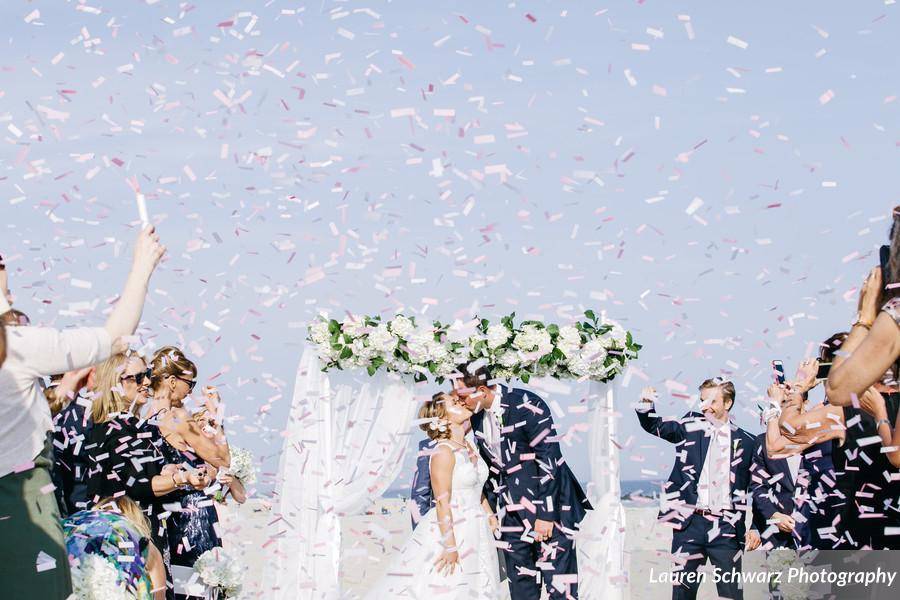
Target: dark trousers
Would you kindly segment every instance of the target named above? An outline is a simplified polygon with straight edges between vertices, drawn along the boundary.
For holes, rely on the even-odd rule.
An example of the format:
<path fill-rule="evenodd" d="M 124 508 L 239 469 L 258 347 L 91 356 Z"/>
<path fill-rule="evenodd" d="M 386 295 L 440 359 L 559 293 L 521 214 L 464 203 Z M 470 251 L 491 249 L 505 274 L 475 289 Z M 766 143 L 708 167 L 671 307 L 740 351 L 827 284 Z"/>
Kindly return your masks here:
<path fill-rule="evenodd" d="M 69 566 L 64 536 L 55 495 L 51 492 L 44 493 L 51 482 L 52 453 L 49 443 L 34 460 L 34 468 L 18 473 L 11 473 L 0 478 L 0 596 L 5 600 L 63 600 L 69 597 L 72 591 Z M 37 570 L 37 559 L 43 555 L 50 559 L 51 566 Z"/>
<path fill-rule="evenodd" d="M 686 520 L 682 530 L 674 532 L 672 544 L 672 555 L 677 553 L 690 557 L 680 571 L 674 569 L 676 576 L 689 573 L 696 573 L 698 568 L 708 560 L 724 573 L 741 572 L 741 561 L 739 553 L 743 546 L 744 536 L 736 534 L 735 527 L 724 519 L 693 514 Z M 685 577 L 680 581 L 673 582 L 672 600 L 695 600 L 701 582 L 691 577 Z M 716 584 L 719 598 L 743 599 L 743 592 L 738 583 L 729 577 L 729 581 L 720 580 Z M 709 541 L 709 533 L 717 523 L 720 530 L 713 540 Z"/>
<path fill-rule="evenodd" d="M 551 599 L 577 599 L 577 559 L 574 541 L 562 532 L 556 523 L 549 543 L 532 542 L 530 537 L 523 540 L 521 535 L 525 530 L 524 524 L 518 514 L 510 513 L 503 518 L 502 540 L 510 545 L 504 552 L 506 571 L 508 577 L 511 596 L 514 600 L 540 600 L 542 586 L 546 588 Z M 562 592 L 553 583 L 554 575 L 573 575 L 573 583 L 562 586 Z"/>

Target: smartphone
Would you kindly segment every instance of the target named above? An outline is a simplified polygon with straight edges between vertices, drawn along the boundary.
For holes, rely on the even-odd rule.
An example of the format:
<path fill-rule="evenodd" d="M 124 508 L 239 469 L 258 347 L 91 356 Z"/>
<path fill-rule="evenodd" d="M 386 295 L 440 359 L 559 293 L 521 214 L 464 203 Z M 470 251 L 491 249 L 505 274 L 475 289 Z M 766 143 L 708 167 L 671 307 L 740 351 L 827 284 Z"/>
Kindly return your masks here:
<path fill-rule="evenodd" d="M 818 367 L 817 376 L 816 374 L 816 379 L 823 380 L 828 378 L 830 370 L 832 363 L 820 363 Z"/>
<path fill-rule="evenodd" d="M 881 245 L 879 253 L 880 264 L 882 272 L 882 281 L 886 283 L 892 281 L 889 271 L 890 261 L 890 245 Z"/>
<path fill-rule="evenodd" d="M 772 366 L 774 373 L 776 382 L 779 384 L 785 384 L 785 376 L 783 364 L 782 360 L 772 360 Z"/>

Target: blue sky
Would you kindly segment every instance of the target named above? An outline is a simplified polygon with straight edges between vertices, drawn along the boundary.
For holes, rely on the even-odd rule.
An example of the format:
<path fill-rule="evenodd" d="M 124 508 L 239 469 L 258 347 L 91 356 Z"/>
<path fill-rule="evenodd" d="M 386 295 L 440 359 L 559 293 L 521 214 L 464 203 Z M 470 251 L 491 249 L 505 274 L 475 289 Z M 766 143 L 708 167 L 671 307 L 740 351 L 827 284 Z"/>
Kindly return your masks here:
<path fill-rule="evenodd" d="M 233 441 L 267 457 L 264 470 L 274 471 L 305 331 L 301 325 L 317 311 L 424 314 L 437 319 L 509 313 L 563 323 L 586 308 L 605 311 L 631 329 L 645 347 L 637 366 L 657 388 L 694 391 L 705 377 L 726 373 L 737 382 L 737 423 L 758 432 L 755 404 L 770 379 L 769 360 L 779 357 L 791 366 L 853 317 L 856 289 L 883 243 L 898 193 L 897 6 L 892 2 L 429 2 L 88 2 L 5 2 L 0 11 L 6 25 L 0 75 L 2 245 L 19 307 L 44 324 L 98 323 L 124 277 L 137 217 L 131 185 L 139 184 L 170 254 L 153 282 L 142 330 L 147 347 L 180 343 L 224 391 Z M 673 450 L 638 429 L 629 398 L 620 397 L 624 479 L 667 474 Z M 578 473 L 586 477 L 583 445 L 574 438 L 565 452 Z M 659 411 L 674 415 L 687 411 L 688 402 L 664 392 Z M 557 399 L 565 406 L 583 401 L 587 385 Z M 585 417 L 574 413 L 559 422 L 565 432 Z"/>

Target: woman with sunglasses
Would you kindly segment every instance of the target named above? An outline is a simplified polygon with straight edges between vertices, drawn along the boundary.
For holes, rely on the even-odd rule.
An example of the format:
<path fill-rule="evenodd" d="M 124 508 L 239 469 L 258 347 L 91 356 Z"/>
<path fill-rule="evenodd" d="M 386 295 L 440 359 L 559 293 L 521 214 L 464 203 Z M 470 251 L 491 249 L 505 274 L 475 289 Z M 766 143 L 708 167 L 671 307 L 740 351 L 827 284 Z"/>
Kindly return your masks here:
<path fill-rule="evenodd" d="M 200 423 L 183 406 L 184 401 L 196 385 L 197 367 L 180 349 L 169 346 L 158 349 L 150 363 L 152 400 L 149 412 L 149 421 L 157 427 L 164 442 L 160 448 L 170 461 L 182 463 L 193 472 L 201 474 L 207 483 L 207 490 L 198 490 L 185 495 L 181 500 L 181 511 L 174 511 L 168 520 L 170 557 L 172 565 L 192 567 L 201 554 L 222 544 L 215 531 L 218 520 L 211 494 L 215 494 L 217 468 L 229 466 L 230 454 L 223 437 L 206 435 Z"/>
<path fill-rule="evenodd" d="M 178 502 L 187 491 L 202 490 L 208 485 L 208 480 L 189 470 L 164 452 L 165 444 L 158 431 L 138 416 L 147 399 L 149 382 L 146 363 L 139 355 L 116 354 L 98 366 L 94 375 L 90 419 L 93 423 L 87 435 L 81 451 L 87 453 L 87 504 L 92 505 L 102 498 L 126 495 L 138 504 L 149 520 L 152 542 L 162 551 L 167 572 L 169 564 L 167 552 L 169 545 L 166 517 L 170 505 Z"/>

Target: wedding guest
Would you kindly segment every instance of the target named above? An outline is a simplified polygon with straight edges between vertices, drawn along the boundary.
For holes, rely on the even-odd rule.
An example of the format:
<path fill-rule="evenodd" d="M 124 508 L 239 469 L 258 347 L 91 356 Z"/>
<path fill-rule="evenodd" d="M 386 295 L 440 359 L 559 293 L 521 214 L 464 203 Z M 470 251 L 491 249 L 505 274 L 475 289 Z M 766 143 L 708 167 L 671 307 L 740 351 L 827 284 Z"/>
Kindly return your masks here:
<path fill-rule="evenodd" d="M 95 364 L 126 347 L 125 337 L 133 334 L 140 320 L 149 279 L 165 251 L 151 226 L 139 233 L 135 246 L 132 266 L 123 290 L 104 327 L 61 330 L 42 327 L 7 327 L 7 357 L 0 372 L 0 538 L 8 542 L 0 545 L 0 588 L 8 598 L 66 598 L 72 592 L 57 504 L 54 494 L 45 492 L 51 485 L 52 451 L 48 433 L 52 427 L 51 415 L 42 389 L 44 377 Z M 2 301 L 6 305 L 9 296 L 4 269 L 0 282 Z"/>
<path fill-rule="evenodd" d="M 897 471 L 880 446 L 868 443 L 888 431 L 891 418 L 897 419 L 897 409 L 900 398 L 890 370 L 855 399 L 855 405 L 835 406 L 828 395 L 826 404 L 807 409 L 799 401 L 786 404 L 780 419 L 782 435 L 801 451 L 810 444 L 833 440 L 832 457 L 836 475 L 836 497 L 833 506 L 839 510 L 834 525 L 834 547 L 845 549 L 887 549 L 900 547 L 898 537 L 885 535 L 885 528 L 900 525 L 899 484 L 883 474 Z M 789 383 L 789 389 L 800 394 L 811 386 L 818 363 L 808 363 L 798 371 L 799 381 Z M 854 336 L 852 330 L 834 357 L 833 365 L 837 363 Z M 871 288 L 862 290 L 860 304 L 864 306 L 868 303 L 861 298 L 871 293 Z M 889 442 L 886 434 L 881 439 Z"/>
<path fill-rule="evenodd" d="M 146 401 L 149 379 L 145 377 L 129 399 L 120 381 L 126 376 L 126 369 L 129 363 L 135 368 L 146 368 L 142 360 L 129 360 L 123 353 L 112 357 L 98 367 L 97 382 L 91 412 L 92 427 L 88 433 L 86 447 L 88 454 L 87 494 L 89 502 L 93 503 L 104 497 L 126 495 L 137 502 L 148 518 L 154 543 L 165 553 L 168 545 L 165 522 L 168 515 L 167 503 L 178 502 L 186 489 L 204 489 L 209 481 L 199 474 L 190 473 L 182 467 L 180 461 L 169 460 L 161 449 L 164 444 L 155 429 L 137 416 L 141 405 Z"/>
<path fill-rule="evenodd" d="M 152 383 L 152 403 L 149 410 L 149 422 L 157 427 L 163 442 L 159 449 L 169 462 L 182 464 L 193 472 L 202 474 L 210 483 L 216 479 L 216 468 L 229 467 L 230 457 L 223 431 L 216 429 L 211 436 L 204 435 L 201 424 L 183 407 L 183 402 L 196 385 L 197 367 L 177 348 L 169 346 L 158 349 L 151 361 Z M 208 550 L 222 545 L 216 531 L 218 517 L 210 496 L 202 487 L 180 498 L 181 509 L 174 512 L 168 520 L 170 557 L 172 565 L 192 567 L 199 556 Z"/>
<path fill-rule="evenodd" d="M 225 503 L 229 494 L 239 504 L 243 504 L 248 500 L 244 482 L 231 471 L 233 464 L 226 468 L 219 468 L 214 480 L 223 488 L 217 494 L 217 499 L 221 496 L 221 502 Z M 220 439 L 227 443 L 224 433 L 224 427 L 213 416 L 218 413 L 214 408 L 210 409 L 209 399 L 213 397 L 218 398 L 218 394 L 214 388 L 207 388 L 207 406 L 191 417 L 196 421 L 204 436 L 213 440 Z"/>
<path fill-rule="evenodd" d="M 825 441 L 804 448 L 791 443 L 782 436 L 778 419 L 782 406 L 793 392 L 774 383 L 767 392 L 773 405 L 762 416 L 768 430 L 758 438 L 758 444 L 751 469 L 754 522 L 762 537 L 764 549 L 769 550 L 779 547 L 787 547 L 804 550 L 826 546 L 818 535 L 818 530 L 828 526 L 836 512 L 834 508 L 834 484 L 836 476 L 832 459 L 832 443 Z M 799 400 L 806 408 L 809 394 L 803 393 Z"/>
<path fill-rule="evenodd" d="M 108 562 L 116 571 L 118 585 L 131 597 L 140 600 L 164 600 L 166 593 L 166 578 L 162 555 L 151 539 L 149 523 L 138 505 L 124 495 L 117 498 L 104 498 L 90 509 L 78 511 L 63 521 L 67 553 L 73 569 L 86 563 L 89 555 L 97 556 Z"/>
<path fill-rule="evenodd" d="M 690 412 L 680 419 L 662 419 L 655 411 L 656 392 L 652 387 L 643 389 L 640 405 L 636 409 L 640 424 L 645 431 L 677 445 L 676 459 L 664 492 L 669 499 L 660 512 L 660 519 L 674 527 L 672 546 L 673 557 L 682 567 L 673 584 L 672 596 L 675 600 L 696 598 L 700 582 L 691 575 L 708 559 L 716 567 L 728 572 L 733 569 L 741 571 L 741 549 L 753 550 L 761 544 L 757 530 L 746 532 L 745 517 L 749 508 L 750 468 L 756 448 L 756 438 L 730 421 L 730 413 L 735 401 L 734 383 L 718 378 L 705 380 L 699 387 L 702 413 Z M 743 598 L 743 591 L 737 581 L 727 581 L 723 578 L 716 583 L 719 596 L 736 599 Z"/>
<path fill-rule="evenodd" d="M 87 472 L 88 468 L 87 453 L 84 447 L 91 424 L 90 413 L 94 383 L 95 367 L 88 367 L 58 376 L 51 377 L 51 385 L 44 391 L 53 417 L 53 442 L 54 462 L 52 474 L 61 513 L 65 516 L 87 508 Z"/>
<path fill-rule="evenodd" d="M 410 504 L 410 514 L 413 530 L 417 527 L 419 520 L 433 507 L 433 494 L 430 481 L 429 470 L 430 458 L 434 451 L 436 443 L 433 439 L 427 437 L 419 442 L 415 470 L 411 485 Z M 424 415 L 427 405 L 423 405 L 420 409 L 418 416 L 419 419 L 427 418 Z"/>

